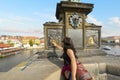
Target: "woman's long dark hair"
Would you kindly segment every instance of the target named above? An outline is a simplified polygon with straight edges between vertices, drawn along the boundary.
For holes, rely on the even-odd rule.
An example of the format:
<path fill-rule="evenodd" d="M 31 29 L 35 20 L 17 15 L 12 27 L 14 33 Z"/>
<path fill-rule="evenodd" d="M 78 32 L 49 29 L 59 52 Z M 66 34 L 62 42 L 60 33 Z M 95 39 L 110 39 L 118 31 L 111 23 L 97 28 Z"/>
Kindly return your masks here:
<path fill-rule="evenodd" d="M 69 37 L 65 37 L 63 41 L 62 41 L 64 44 L 63 49 L 65 54 L 67 51 L 67 49 L 72 49 L 76 58 L 78 58 L 76 55 L 76 51 L 74 47 L 72 39 Z"/>

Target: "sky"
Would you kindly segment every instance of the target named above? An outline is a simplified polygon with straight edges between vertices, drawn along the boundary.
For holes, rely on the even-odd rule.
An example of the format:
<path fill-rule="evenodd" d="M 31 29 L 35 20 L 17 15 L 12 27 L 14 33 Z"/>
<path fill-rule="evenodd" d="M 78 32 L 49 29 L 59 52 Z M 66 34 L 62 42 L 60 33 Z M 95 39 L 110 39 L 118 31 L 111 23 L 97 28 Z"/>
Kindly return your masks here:
<path fill-rule="evenodd" d="M 43 37 L 43 24 L 46 22 L 58 22 L 58 21 L 55 16 L 57 2 L 58 3 L 62 0 L 0 0 L 0 35 L 6 35 L 23 36 L 32 36 Z M 93 11 L 89 14 L 88 14 L 87 18 L 87 22 L 96 24 L 97 25 L 101 25 L 102 27 L 102 37 L 113 36 L 120 36 L 120 9 L 119 11 L 120 5 L 119 6 L 120 0 L 80 0 L 80 2 L 85 3 L 90 3 L 94 4 L 94 6 Z"/>

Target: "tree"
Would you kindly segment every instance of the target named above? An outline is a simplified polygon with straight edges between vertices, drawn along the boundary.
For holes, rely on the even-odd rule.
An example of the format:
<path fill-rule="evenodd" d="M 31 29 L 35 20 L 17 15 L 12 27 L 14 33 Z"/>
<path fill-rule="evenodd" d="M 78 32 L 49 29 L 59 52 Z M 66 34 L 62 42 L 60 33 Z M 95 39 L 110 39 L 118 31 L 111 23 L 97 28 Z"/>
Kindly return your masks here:
<path fill-rule="evenodd" d="M 103 39 L 100 41 L 103 43 L 108 43 L 108 41 Z"/>
<path fill-rule="evenodd" d="M 14 43 L 12 43 L 8 44 L 12 47 L 14 47 Z"/>
<path fill-rule="evenodd" d="M 32 46 L 33 46 L 33 41 L 31 40 L 29 40 L 29 45 Z"/>

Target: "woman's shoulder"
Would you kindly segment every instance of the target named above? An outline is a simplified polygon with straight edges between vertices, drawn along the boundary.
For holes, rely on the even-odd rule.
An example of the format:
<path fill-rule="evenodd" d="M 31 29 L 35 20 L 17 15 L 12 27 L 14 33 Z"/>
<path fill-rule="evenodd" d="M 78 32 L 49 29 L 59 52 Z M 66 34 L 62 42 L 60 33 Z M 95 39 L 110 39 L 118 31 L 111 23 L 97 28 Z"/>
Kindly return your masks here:
<path fill-rule="evenodd" d="M 67 53 L 73 53 L 73 50 L 71 49 L 67 49 Z"/>

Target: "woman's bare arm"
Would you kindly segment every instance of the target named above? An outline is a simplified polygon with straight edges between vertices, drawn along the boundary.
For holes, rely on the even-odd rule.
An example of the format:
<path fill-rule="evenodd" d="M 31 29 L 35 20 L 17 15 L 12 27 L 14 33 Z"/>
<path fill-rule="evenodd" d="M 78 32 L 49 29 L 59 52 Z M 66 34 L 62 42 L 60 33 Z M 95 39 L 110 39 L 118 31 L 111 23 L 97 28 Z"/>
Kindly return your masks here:
<path fill-rule="evenodd" d="M 69 49 L 68 48 L 67 53 L 71 61 L 71 66 L 72 76 L 72 80 L 76 80 L 76 70 L 77 68 L 76 61 L 73 50 Z"/>
<path fill-rule="evenodd" d="M 55 42 L 53 40 L 52 44 L 56 47 L 61 50 L 63 50 L 63 47 L 62 47 Z"/>

